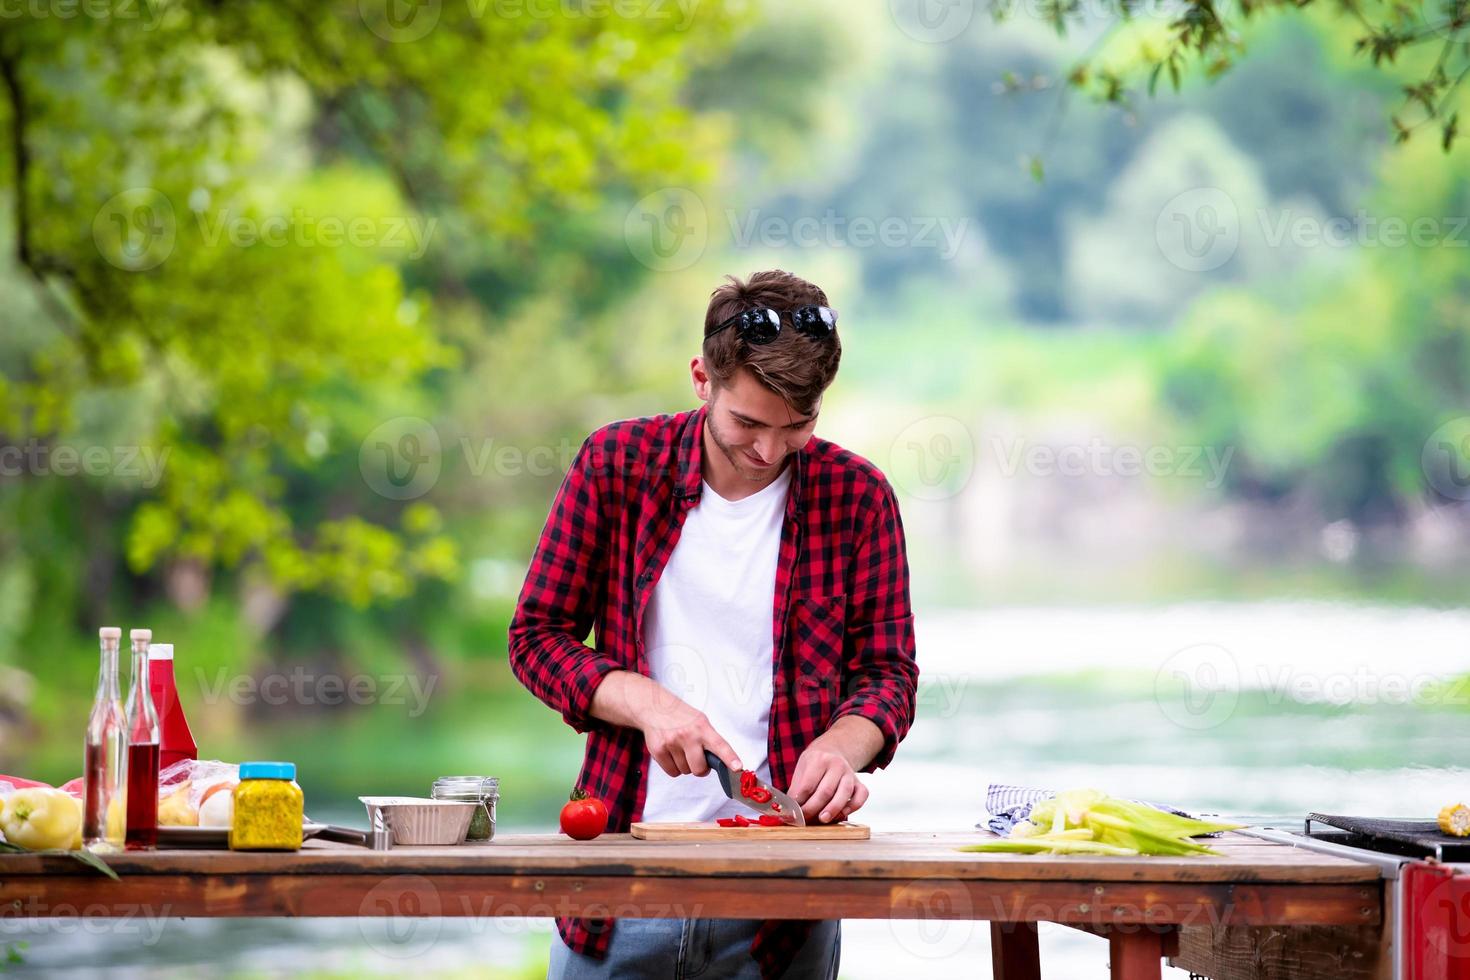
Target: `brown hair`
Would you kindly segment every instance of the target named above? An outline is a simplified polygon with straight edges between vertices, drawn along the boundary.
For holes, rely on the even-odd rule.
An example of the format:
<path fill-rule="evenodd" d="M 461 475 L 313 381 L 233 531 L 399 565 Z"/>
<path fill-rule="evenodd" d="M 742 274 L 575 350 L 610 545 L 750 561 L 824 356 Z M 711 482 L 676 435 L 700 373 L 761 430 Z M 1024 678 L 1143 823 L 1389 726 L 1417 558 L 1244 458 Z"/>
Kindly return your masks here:
<path fill-rule="evenodd" d="M 706 313 L 702 354 L 708 371 L 716 383 L 727 382 L 741 366 L 749 369 L 760 383 L 779 396 L 801 414 L 812 414 L 820 397 L 836 376 L 841 354 L 841 344 L 835 333 L 830 340 L 816 341 L 793 330 L 787 312 L 806 305 L 828 306 L 827 296 L 818 286 L 780 269 L 753 273 L 744 283 L 733 276 L 713 291 Z M 769 307 L 783 314 L 781 331 L 770 344 L 748 345 L 733 326 L 709 337 L 709 331 L 737 314 L 758 307 Z"/>

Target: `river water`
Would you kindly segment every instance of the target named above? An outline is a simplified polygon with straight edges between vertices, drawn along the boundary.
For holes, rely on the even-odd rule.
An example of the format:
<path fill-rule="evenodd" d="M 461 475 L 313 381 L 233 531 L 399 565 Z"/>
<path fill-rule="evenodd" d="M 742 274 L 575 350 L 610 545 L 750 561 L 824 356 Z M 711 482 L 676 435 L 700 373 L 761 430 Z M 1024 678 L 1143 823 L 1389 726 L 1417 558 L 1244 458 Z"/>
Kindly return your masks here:
<path fill-rule="evenodd" d="M 922 612 L 919 629 L 921 680 L 918 720 L 891 767 L 865 778 L 873 796 L 860 817 L 876 829 L 967 829 L 984 818 L 984 792 L 991 781 L 1055 788 L 1090 786 L 1196 810 L 1278 822 L 1296 821 L 1309 810 L 1420 817 L 1470 795 L 1470 688 L 1455 679 L 1470 666 L 1470 613 L 1458 610 L 1304 602 L 1023 608 Z M 140 915 L 129 921 L 0 919 L 0 946 L 24 944 L 18 975 L 196 976 L 453 974 L 528 977 L 543 976 L 550 921 L 545 919 L 177 920 Z M 988 975 L 988 929 L 984 923 L 848 920 L 844 925 L 842 977 L 877 980 L 905 974 L 936 978 Z M 1043 972 L 1075 980 L 1104 980 L 1108 974 L 1104 941 L 1063 928 L 1042 926 Z M 316 818 L 361 821 L 359 812 L 316 812 Z M 551 830 L 502 822 L 501 832 Z"/>

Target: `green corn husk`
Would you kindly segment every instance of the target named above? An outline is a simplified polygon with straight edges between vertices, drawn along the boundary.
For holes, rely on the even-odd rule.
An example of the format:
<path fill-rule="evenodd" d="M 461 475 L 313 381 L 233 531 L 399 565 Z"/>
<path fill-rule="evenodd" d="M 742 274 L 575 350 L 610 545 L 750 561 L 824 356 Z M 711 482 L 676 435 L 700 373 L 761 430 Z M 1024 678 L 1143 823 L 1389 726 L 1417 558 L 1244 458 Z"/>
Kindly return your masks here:
<path fill-rule="evenodd" d="M 1219 855 L 1215 851 L 1186 839 L 1155 833 L 1146 828 L 1133 825 L 1124 820 L 1096 812 L 1090 812 L 1087 819 L 1096 839 L 1119 846 L 1135 848 L 1139 853 L 1175 856 L 1194 854 L 1204 854 Z"/>
<path fill-rule="evenodd" d="M 1092 840 L 1063 839 L 1057 840 L 1039 840 L 1035 837 L 1022 839 L 1005 838 L 961 847 L 957 849 L 964 852 L 1077 854 L 1094 854 L 1110 856 L 1137 856 L 1137 851 Z"/>
<path fill-rule="evenodd" d="M 1051 798 L 1040 801 L 1033 806 L 1028 818 L 1030 822 L 1042 827 L 1053 826 L 1058 812 L 1063 813 L 1067 827 L 1079 827 L 1082 823 L 1082 817 L 1090 807 L 1109 798 L 1102 791 L 1093 789 L 1081 789 L 1062 792 Z"/>
<path fill-rule="evenodd" d="M 1189 837 L 1218 832 L 1240 829 L 1242 824 L 1205 821 L 1181 816 L 1124 800 L 1110 798 L 1096 804 L 1090 812 L 1100 812 L 1123 819 L 1136 826 L 1142 826 L 1154 832 L 1175 837 L 1185 836 Z"/>
<path fill-rule="evenodd" d="M 1023 820 L 1016 823 L 1012 828 L 1009 837 L 1015 839 L 1031 837 L 1042 833 L 1042 828 L 1028 820 Z"/>
<path fill-rule="evenodd" d="M 1219 852 L 1189 839 L 1195 836 L 1237 829 L 1244 825 L 1183 817 L 1130 801 L 1110 797 L 1097 789 L 1066 791 L 1034 805 L 1028 819 L 1017 823 L 1008 838 L 963 847 L 959 850 L 975 852 L 1183 856 L 1204 855 L 1221 856 Z"/>
<path fill-rule="evenodd" d="M 1056 831 L 1046 835 L 1033 836 L 1029 839 L 1052 840 L 1090 840 L 1095 838 L 1095 832 L 1090 828 L 1078 828 L 1068 830 Z"/>

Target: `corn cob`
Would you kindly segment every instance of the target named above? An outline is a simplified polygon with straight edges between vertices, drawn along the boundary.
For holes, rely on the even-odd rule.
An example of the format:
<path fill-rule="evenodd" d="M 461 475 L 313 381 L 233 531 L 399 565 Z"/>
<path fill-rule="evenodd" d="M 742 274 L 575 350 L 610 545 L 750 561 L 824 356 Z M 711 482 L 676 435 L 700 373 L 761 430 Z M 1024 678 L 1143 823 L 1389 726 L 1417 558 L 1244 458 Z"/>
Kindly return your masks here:
<path fill-rule="evenodd" d="M 1470 836 L 1470 808 L 1463 804 L 1454 804 L 1443 807 L 1438 815 L 1437 822 L 1440 829 L 1446 834 L 1458 837 Z"/>
<path fill-rule="evenodd" d="M 1240 828 L 1239 824 L 1198 820 L 1109 796 L 1097 790 L 1072 790 L 1035 804 L 1026 820 L 1016 824 L 1008 838 L 962 847 L 963 851 L 980 852 L 1186 856 L 1195 855 L 1220 856 L 1218 852 L 1189 839 L 1195 836 Z M 1463 808 L 1466 833 L 1470 835 L 1470 808 Z"/>

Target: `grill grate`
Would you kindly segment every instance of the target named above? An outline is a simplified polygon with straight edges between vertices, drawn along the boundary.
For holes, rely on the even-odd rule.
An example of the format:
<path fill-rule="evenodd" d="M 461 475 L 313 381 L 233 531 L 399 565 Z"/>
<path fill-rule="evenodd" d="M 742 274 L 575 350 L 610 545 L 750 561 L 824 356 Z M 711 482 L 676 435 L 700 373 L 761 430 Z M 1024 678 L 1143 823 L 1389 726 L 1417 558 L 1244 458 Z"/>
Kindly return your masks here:
<path fill-rule="evenodd" d="M 1431 857 L 1444 862 L 1470 862 L 1470 838 L 1458 838 L 1444 834 L 1434 820 L 1412 820 L 1358 817 L 1312 813 L 1306 817 L 1306 832 L 1308 836 L 1334 840 L 1339 843 L 1387 853 L 1419 858 Z M 1345 833 L 1327 834 L 1313 830 L 1313 823 L 1327 825 Z"/>

